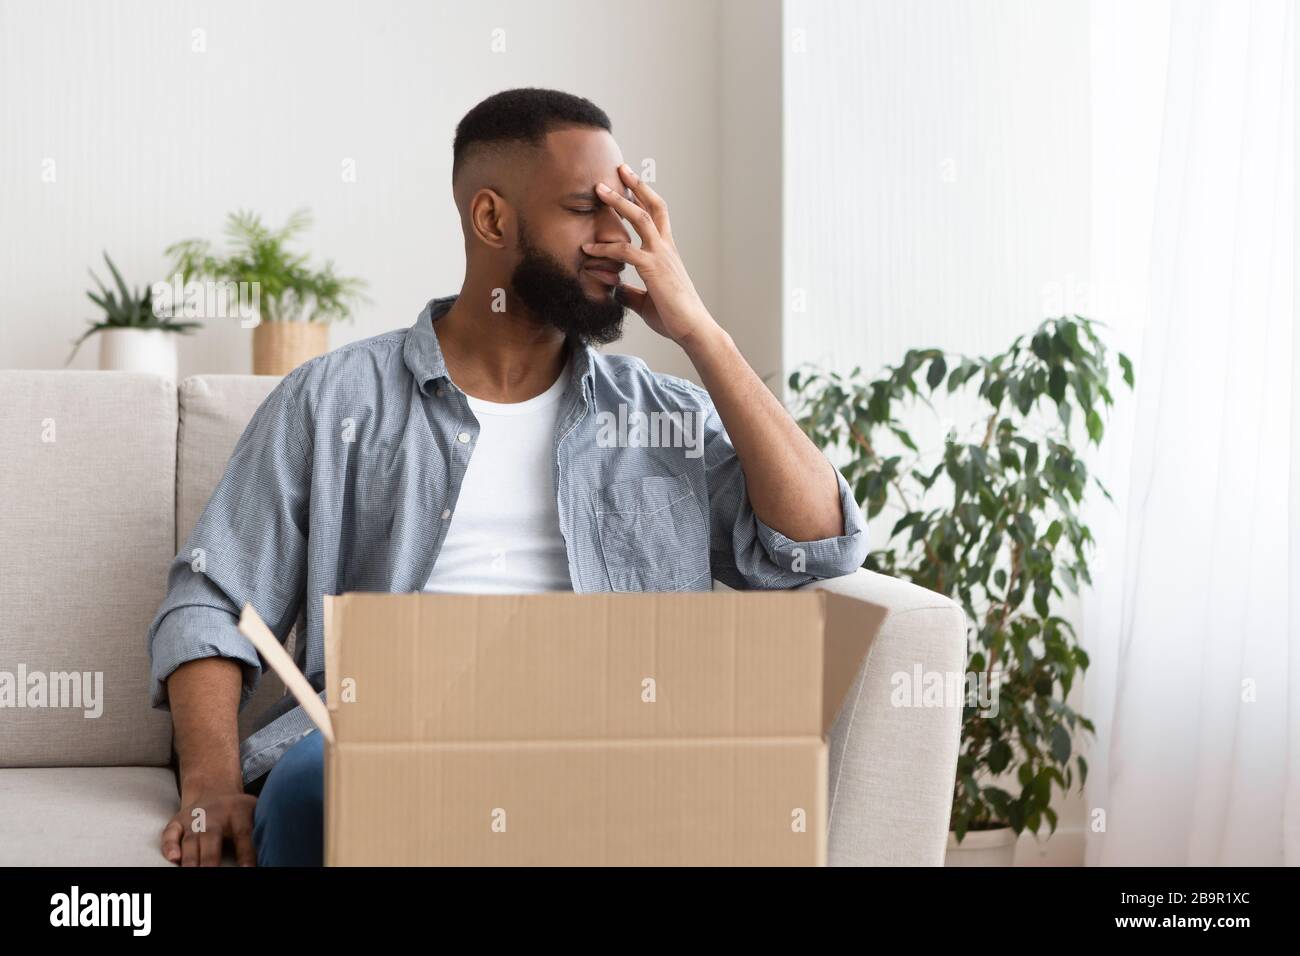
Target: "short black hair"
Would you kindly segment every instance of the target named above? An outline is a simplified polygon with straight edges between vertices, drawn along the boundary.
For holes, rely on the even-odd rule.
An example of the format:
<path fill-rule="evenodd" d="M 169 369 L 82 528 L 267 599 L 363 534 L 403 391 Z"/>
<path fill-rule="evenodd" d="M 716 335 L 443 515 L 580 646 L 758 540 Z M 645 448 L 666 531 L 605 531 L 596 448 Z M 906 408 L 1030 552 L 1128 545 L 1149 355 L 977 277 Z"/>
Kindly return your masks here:
<path fill-rule="evenodd" d="M 612 124 L 606 113 L 587 99 L 557 90 L 537 88 L 517 88 L 496 93 L 477 104 L 463 117 L 457 126 L 454 139 L 452 176 L 454 181 L 467 156 L 477 146 L 515 142 L 541 147 L 546 135 L 554 129 L 569 126 L 583 126 L 612 131 Z"/>

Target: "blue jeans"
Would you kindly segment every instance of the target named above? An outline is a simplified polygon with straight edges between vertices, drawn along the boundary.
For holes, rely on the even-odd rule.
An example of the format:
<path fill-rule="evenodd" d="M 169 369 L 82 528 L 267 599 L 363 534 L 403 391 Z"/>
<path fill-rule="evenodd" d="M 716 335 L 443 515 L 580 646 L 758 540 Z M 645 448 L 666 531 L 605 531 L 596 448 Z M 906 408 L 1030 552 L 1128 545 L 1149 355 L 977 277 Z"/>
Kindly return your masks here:
<path fill-rule="evenodd" d="M 259 794 L 254 813 L 253 840 L 258 866 L 322 866 L 323 860 L 323 739 L 319 731 L 313 731 L 290 747 L 270 770 Z"/>

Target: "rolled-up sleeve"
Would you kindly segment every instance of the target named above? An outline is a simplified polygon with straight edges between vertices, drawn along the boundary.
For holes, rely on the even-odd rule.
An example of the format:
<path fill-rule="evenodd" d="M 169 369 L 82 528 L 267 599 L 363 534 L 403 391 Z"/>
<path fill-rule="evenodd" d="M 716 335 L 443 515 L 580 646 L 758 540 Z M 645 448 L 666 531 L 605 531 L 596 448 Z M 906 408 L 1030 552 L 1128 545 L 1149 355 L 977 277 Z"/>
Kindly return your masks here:
<path fill-rule="evenodd" d="M 704 452 L 710 511 L 710 544 L 713 578 L 735 589 L 789 589 L 814 581 L 849 574 L 863 565 L 869 548 L 867 524 L 844 476 L 835 468 L 844 526 L 840 535 L 813 541 L 794 541 L 764 523 L 753 511 L 746 487 L 745 475 L 734 448 L 707 393 L 699 389 L 706 408 Z M 810 482 L 822 482 L 823 476 L 810 476 Z"/>
<path fill-rule="evenodd" d="M 224 473 L 191 534 L 169 566 L 166 595 L 147 633 L 151 664 L 151 705 L 169 711 L 166 680 L 181 665 L 200 658 L 221 657 L 241 662 L 243 674 L 240 710 L 252 697 L 261 678 L 262 662 L 252 644 L 237 630 L 238 618 L 245 603 L 250 603 L 282 642 L 288 637 L 302 604 L 306 570 L 312 443 L 298 394 L 301 368 L 285 377 L 258 407 L 238 441 Z"/>

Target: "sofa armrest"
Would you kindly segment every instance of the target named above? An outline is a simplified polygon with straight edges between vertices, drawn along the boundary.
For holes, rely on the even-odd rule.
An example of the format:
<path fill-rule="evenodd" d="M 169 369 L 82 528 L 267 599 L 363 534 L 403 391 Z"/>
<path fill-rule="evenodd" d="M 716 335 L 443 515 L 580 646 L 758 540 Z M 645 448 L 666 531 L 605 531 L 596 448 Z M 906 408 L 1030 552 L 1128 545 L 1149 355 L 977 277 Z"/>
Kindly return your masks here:
<path fill-rule="evenodd" d="M 885 609 L 887 614 L 833 726 L 830 740 L 828 796 L 828 865 L 944 865 L 961 730 L 962 701 L 945 699 L 937 706 L 925 706 L 915 682 L 936 673 L 948 685 L 965 673 L 967 651 L 966 616 L 957 602 L 909 582 L 861 569 L 850 575 L 811 583 L 802 589 L 826 589 Z M 910 701 L 901 699 L 902 688 L 912 692 Z M 894 701 L 895 686 L 900 686 L 900 700 Z"/>

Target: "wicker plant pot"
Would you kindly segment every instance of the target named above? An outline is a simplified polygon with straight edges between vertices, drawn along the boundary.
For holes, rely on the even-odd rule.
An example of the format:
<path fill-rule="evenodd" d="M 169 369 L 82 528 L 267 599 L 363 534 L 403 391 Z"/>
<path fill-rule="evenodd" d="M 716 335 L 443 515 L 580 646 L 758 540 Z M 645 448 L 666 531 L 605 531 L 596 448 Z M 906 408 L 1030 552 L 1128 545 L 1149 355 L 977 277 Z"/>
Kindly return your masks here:
<path fill-rule="evenodd" d="M 306 361 L 329 351 L 329 327 L 327 323 L 303 321 L 262 321 L 253 330 L 253 374 L 283 376 Z"/>

